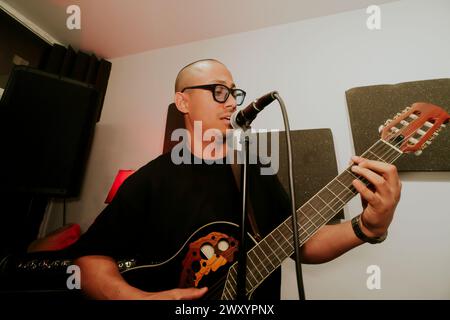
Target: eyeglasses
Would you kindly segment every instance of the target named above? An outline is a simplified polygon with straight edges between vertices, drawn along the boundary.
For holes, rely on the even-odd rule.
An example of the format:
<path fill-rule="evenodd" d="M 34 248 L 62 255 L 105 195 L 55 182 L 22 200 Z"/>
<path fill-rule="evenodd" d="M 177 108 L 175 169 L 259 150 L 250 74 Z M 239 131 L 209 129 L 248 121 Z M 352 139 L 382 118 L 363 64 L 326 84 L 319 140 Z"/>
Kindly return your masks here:
<path fill-rule="evenodd" d="M 230 94 L 235 98 L 237 106 L 240 106 L 243 102 L 246 96 L 246 92 L 240 89 L 233 88 L 231 89 L 224 85 L 220 84 L 210 84 L 208 85 L 202 85 L 187 87 L 181 90 L 181 93 L 188 89 L 203 89 L 211 91 L 213 95 L 214 100 L 219 103 L 223 103 L 226 102 Z"/>

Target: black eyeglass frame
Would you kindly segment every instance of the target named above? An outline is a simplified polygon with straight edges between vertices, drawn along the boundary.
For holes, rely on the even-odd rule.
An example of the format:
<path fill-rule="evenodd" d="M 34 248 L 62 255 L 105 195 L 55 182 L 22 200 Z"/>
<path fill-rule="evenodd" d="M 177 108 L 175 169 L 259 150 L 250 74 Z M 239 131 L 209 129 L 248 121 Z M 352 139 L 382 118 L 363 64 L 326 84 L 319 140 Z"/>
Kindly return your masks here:
<path fill-rule="evenodd" d="M 241 106 L 244 101 L 246 96 L 246 92 L 244 90 L 235 88 L 229 88 L 223 84 L 208 84 L 206 85 L 201 85 L 186 87 L 181 90 L 182 94 L 185 90 L 192 89 L 202 89 L 206 90 L 211 91 L 214 100 L 219 103 L 223 103 L 226 102 L 229 97 L 230 93 L 236 100 L 236 102 L 237 106 Z M 215 88 L 219 86 L 226 88 L 227 92 L 227 93 L 223 101 L 220 101 L 216 96 Z M 242 93 L 242 100 L 239 104 L 238 102 L 235 93 L 237 92 Z"/>

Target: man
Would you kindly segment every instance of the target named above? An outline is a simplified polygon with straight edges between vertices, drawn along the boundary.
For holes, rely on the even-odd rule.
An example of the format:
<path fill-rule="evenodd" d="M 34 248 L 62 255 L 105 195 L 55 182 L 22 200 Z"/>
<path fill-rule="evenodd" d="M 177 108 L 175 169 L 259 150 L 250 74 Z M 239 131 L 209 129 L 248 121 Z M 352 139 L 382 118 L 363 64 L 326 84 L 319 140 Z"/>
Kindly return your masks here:
<path fill-rule="evenodd" d="M 233 218 L 229 212 L 238 209 L 239 195 L 228 165 L 173 165 L 170 155 L 162 155 L 145 166 L 128 178 L 112 202 L 102 213 L 80 241 L 80 257 L 75 262 L 80 266 L 82 288 L 88 296 L 98 299 L 199 299 L 207 292 L 209 288 L 176 288 L 155 292 L 146 292 L 127 283 L 119 272 L 116 261 L 117 257 L 128 253 L 156 257 L 155 262 L 170 258 L 181 245 L 180 241 L 201 225 L 210 221 L 226 219 L 238 221 L 238 211 Z M 350 221 L 335 225 L 325 225 L 301 247 L 301 260 L 305 263 L 321 263 L 329 261 L 365 242 L 361 239 L 372 240 L 384 237 L 392 220 L 395 209 L 400 197 L 401 185 L 396 169 L 393 165 L 352 156 L 353 172 L 367 179 L 373 186 L 373 191 L 358 180 L 353 181 L 353 185 L 367 204 L 356 227 L 360 232 L 357 237 Z M 229 117 L 242 101 L 245 94 L 242 90 L 236 89 L 231 72 L 218 60 L 207 59 L 194 62 L 180 71 L 175 83 L 175 103 L 179 111 L 183 113 L 190 139 L 188 145 L 193 157 L 204 161 L 204 149 L 211 143 L 194 134 L 194 122 L 201 121 L 203 133 L 209 129 L 216 129 L 224 134 L 230 127 Z M 262 222 L 265 234 L 289 214 L 287 202 L 276 179 L 272 176 L 259 179 L 266 179 L 256 196 L 266 202 L 259 207 L 253 202 L 258 223 Z M 209 155 L 210 160 L 223 158 L 228 152 L 227 143 L 219 144 L 218 152 Z M 271 297 L 279 298 L 279 274 L 268 290 L 278 286 L 278 293 Z M 270 215 L 270 210 L 282 210 L 283 216 L 274 214 Z M 194 148 L 196 142 L 202 147 Z"/>

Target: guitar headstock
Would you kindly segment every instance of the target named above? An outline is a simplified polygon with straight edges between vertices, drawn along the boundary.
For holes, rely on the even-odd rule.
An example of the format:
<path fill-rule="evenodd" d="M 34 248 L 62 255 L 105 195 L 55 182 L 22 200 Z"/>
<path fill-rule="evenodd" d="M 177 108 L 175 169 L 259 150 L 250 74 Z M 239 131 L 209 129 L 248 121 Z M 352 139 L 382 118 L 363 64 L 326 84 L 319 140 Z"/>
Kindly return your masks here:
<path fill-rule="evenodd" d="M 449 121 L 450 115 L 441 107 L 431 104 L 418 102 L 400 112 L 392 119 L 387 120 L 379 129 L 381 135 L 381 139 L 389 143 L 405 153 L 415 152 L 416 155 L 420 155 L 425 148 L 430 145 L 433 139 L 438 136 L 441 129 L 445 128 L 445 124 Z"/>

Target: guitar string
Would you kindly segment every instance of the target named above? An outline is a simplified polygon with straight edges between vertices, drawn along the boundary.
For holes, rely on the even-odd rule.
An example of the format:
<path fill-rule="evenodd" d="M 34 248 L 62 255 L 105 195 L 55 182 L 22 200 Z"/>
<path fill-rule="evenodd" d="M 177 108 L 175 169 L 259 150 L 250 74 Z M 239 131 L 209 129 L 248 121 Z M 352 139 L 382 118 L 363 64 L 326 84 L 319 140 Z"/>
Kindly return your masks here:
<path fill-rule="evenodd" d="M 399 157 L 403 154 L 401 153 L 399 154 L 397 150 L 393 149 L 392 147 L 379 140 L 370 148 L 362 155 L 363 158 L 366 153 L 371 153 L 381 160 L 388 163 L 388 162 L 392 163 L 393 162 Z M 382 155 L 379 157 L 371 151 L 372 149 L 376 153 L 375 148 L 379 146 L 376 145 L 380 142 L 382 142 L 380 145 L 381 147 L 381 151 L 385 148 L 387 147 L 387 151 Z M 255 263 L 251 257 L 250 258 L 250 253 L 253 249 L 248 252 L 248 258 L 252 263 L 255 267 L 255 269 L 261 269 L 260 266 L 265 264 L 262 263 L 261 258 L 260 260 L 259 258 L 255 265 Z M 273 264 L 271 259 L 268 258 L 272 256 L 276 258 L 277 258 L 278 262 L 277 261 L 278 266 L 275 269 L 279 267 L 280 261 L 279 256 L 275 253 L 277 252 L 273 252 L 273 248 L 269 246 L 269 247 L 273 253 L 269 253 L 268 257 L 264 251 L 264 253 L 270 262 Z M 284 237 L 286 241 L 281 242 L 285 242 L 289 244 L 289 249 L 293 251 L 292 240 L 292 232 L 291 228 L 288 229 L 291 231 L 288 235 L 287 234 L 288 238 Z M 318 227 L 312 222 L 320 222 L 320 217 L 318 220 L 314 221 L 314 218 L 319 216 L 317 214 L 310 218 L 313 218 L 309 227 L 305 230 L 300 233 L 304 233 L 308 234 L 307 230 L 312 226 L 316 228 L 320 228 L 321 226 Z M 286 255 L 286 253 L 282 248 L 276 238 L 272 236 L 272 237 L 278 245 L 278 247 L 274 250 L 279 251 L 285 255 Z M 247 270 L 253 277 L 257 282 L 255 285 L 258 285 L 258 280 L 257 276 L 252 272 L 251 268 L 247 268 L 249 269 Z M 394 139 L 400 135 L 400 132 L 397 133 L 393 133 L 391 134 L 389 139 L 388 140 Z M 285 236 L 277 227 L 274 231 L 263 239 L 260 243 L 269 237 L 273 232 L 277 230 L 283 237 Z M 409 138 L 404 138 L 399 141 L 394 146 L 396 147 L 403 143 L 406 140 L 410 138 L 408 137 Z M 342 202 L 342 199 L 338 197 L 341 195 L 342 191 L 335 197 L 334 196 L 333 200 L 337 200 Z M 344 206 L 346 203 L 348 201 L 356 195 L 352 192 L 352 196 L 348 200 L 344 198 L 345 202 L 342 206 Z M 251 286 L 255 286 L 251 283 L 250 278 L 246 278 Z M 331 181 L 333 181 L 339 177 L 346 171 L 350 168 L 347 168 L 343 173 Z M 330 207 L 331 211 L 335 211 L 334 210 L 333 208 L 336 203 L 335 203 Z M 395 155 L 393 159 L 387 160 L 393 155 Z M 380 159 L 383 158 L 386 157 L 386 160 Z M 318 211 L 319 213 L 324 209 L 322 209 Z M 302 213 L 306 216 L 306 215 L 302 210 Z M 333 217 L 336 213 L 338 212 L 334 212 Z M 355 175 L 349 171 L 350 174 Z M 302 206 L 297 212 L 301 210 Z M 336 210 L 338 211 L 341 209 L 339 208 Z M 408 135 L 412 137 L 412 134 Z M 367 157 L 365 158 L 369 159 L 371 158 Z M 281 224 L 288 222 L 286 221 Z M 232 288 L 234 292 L 234 288 L 232 287 Z M 262 275 L 259 271 L 260 275 Z M 319 193 L 317 194 L 320 194 L 320 190 Z M 288 254 L 286 257 L 289 256 Z M 367 179 L 366 182 L 368 182 Z M 310 206 L 312 206 L 311 203 Z M 308 222 L 305 223 L 308 224 Z M 359 179 L 362 180 L 364 179 Z M 332 215 L 330 218 L 331 219 Z M 281 260 L 282 261 L 285 259 Z"/>
<path fill-rule="evenodd" d="M 361 156 L 364 157 L 368 159 L 370 159 L 369 157 L 365 157 L 364 154 L 369 153 L 369 152 L 379 159 L 387 163 L 392 163 L 396 161 L 403 153 L 399 153 L 396 149 L 392 148 L 392 145 L 393 144 L 388 145 L 382 140 L 381 139 L 378 141 Z M 352 193 L 352 194 L 348 200 L 344 199 L 346 201 L 342 201 L 342 199 L 338 196 L 343 192 L 341 192 L 337 195 L 333 193 L 331 189 L 328 190 L 331 191 L 334 195 L 333 200 L 337 199 L 339 201 L 343 202 L 342 206 L 340 205 L 338 209 L 336 209 L 336 212 L 333 212 L 335 210 L 331 207 L 334 207 L 334 203 L 330 208 L 333 214 L 329 219 L 330 219 L 342 208 L 350 199 L 354 197 L 357 193 L 355 193 L 350 189 L 348 187 L 346 188 L 353 192 Z M 293 251 L 292 241 L 290 241 L 292 238 L 292 232 L 291 228 L 288 228 L 290 231 L 287 236 L 288 236 L 287 240 L 282 232 L 277 228 L 273 231 L 277 230 L 286 240 L 282 242 L 287 242 L 289 245 L 289 249 Z M 398 131 L 396 132 L 390 133 L 385 139 L 389 141 L 392 140 L 396 141 L 395 140 L 396 138 L 400 136 L 402 129 L 403 129 L 410 125 L 411 124 L 408 124 Z M 381 150 L 382 152 L 383 148 L 388 147 L 387 150 L 382 156 L 378 157 L 376 153 L 378 153 L 377 151 L 374 153 L 372 152 L 371 151 L 373 147 L 374 152 L 378 142 L 383 142 L 379 145 L 381 145 Z M 403 137 L 395 144 L 393 146 L 396 147 L 400 145 L 406 141 L 416 133 L 412 131 L 412 133 L 405 137 Z M 329 184 L 335 180 L 337 180 L 342 184 L 338 179 L 347 170 L 351 175 L 355 176 L 355 174 L 354 174 L 349 171 L 350 166 L 340 175 L 333 179 Z M 254 266 L 259 267 L 263 262 L 259 259 L 258 263 L 257 261 L 258 266 L 255 265 L 250 256 L 251 249 L 248 253 L 248 259 L 251 260 Z M 272 237 L 278 245 L 278 248 L 275 248 L 275 250 L 279 250 L 286 254 L 275 237 L 272 236 Z M 273 254 L 269 252 L 269 256 L 273 255 L 277 258 L 278 262 L 277 264 L 280 264 L 280 260 L 278 254 L 277 256 L 275 252 Z M 314 223 L 314 219 L 313 219 L 310 226 L 313 226 L 318 229 L 322 226 L 320 224 L 318 228 Z M 248 272 L 250 272 L 254 278 L 254 279 L 258 281 L 258 279 L 253 275 L 251 269 L 250 271 L 248 267 Z M 305 215 L 303 216 L 308 216 L 304 213 L 301 209 L 305 206 L 303 206 L 296 212 L 300 211 Z M 367 179 L 359 179 L 362 176 L 357 175 L 358 177 L 359 180 L 364 180 L 368 183 Z M 307 229 L 308 231 L 309 227 L 302 233 L 305 233 L 308 235 Z M 266 239 L 267 239 L 270 234 L 264 238 L 260 243 Z M 395 158 L 388 160 L 393 154 Z M 320 215 L 320 213 L 323 209 L 318 211 L 319 214 L 322 218 L 324 217 Z M 382 159 L 382 158 L 386 156 L 386 160 Z M 313 218 L 318 216 L 317 214 L 312 217 Z M 286 223 L 289 219 L 282 223 L 282 224 Z M 233 276 L 230 271 L 229 273 L 233 278 Z M 326 201 L 321 200 L 326 204 L 327 205 Z M 264 252 L 262 249 L 261 251 L 268 257 Z M 272 252 L 273 248 L 269 247 Z M 250 282 L 249 277 L 247 282 Z M 257 282 L 257 284 L 255 285 L 257 285 L 261 282 Z M 272 262 L 269 258 L 268 261 Z M 233 287 L 230 288 L 234 291 Z M 275 269 L 279 267 L 279 265 L 275 268 Z M 269 271 L 268 275 L 271 273 Z M 251 282 L 249 284 L 252 286 Z M 321 223 L 325 223 L 327 222 L 322 222 Z M 320 221 L 320 217 L 318 221 Z M 258 271 L 258 273 L 262 274 Z M 320 190 L 319 193 L 317 194 L 320 194 Z M 256 248 L 259 244 L 255 247 Z M 311 203 L 310 206 L 312 206 Z"/>
<path fill-rule="evenodd" d="M 293 250 L 293 247 L 290 241 L 289 241 L 292 237 L 292 235 L 288 235 L 288 239 L 285 241 L 277 241 L 277 238 L 272 236 L 272 237 L 279 246 L 275 248 L 275 251 L 272 255 L 272 253 L 269 253 L 269 255 L 265 254 L 263 250 L 261 250 L 266 256 L 270 262 L 274 265 L 273 263 L 273 259 L 269 259 L 275 257 L 276 257 L 278 261 L 277 260 L 276 266 L 277 265 L 284 259 L 280 259 L 279 256 L 276 251 L 283 251 L 282 253 L 287 257 L 286 253 L 282 248 L 281 244 L 284 242 L 287 242 L 290 246 L 291 247 L 289 249 Z M 258 262 L 255 263 L 250 255 L 251 251 L 249 251 L 249 259 L 252 264 L 257 268 L 261 266 L 262 262 L 260 259 L 258 264 Z M 257 282 L 256 284 L 258 284 L 260 282 L 253 273 L 253 272 L 250 266 L 250 270 L 248 270 L 250 274 Z M 251 278 L 248 278 L 248 283 L 249 281 L 251 286 L 255 285 L 251 282 Z M 269 249 L 271 249 L 273 252 L 274 250 L 268 243 Z M 283 237 L 284 235 L 280 230 L 279 232 Z M 232 270 L 230 273 L 233 278 Z M 351 197 L 355 196 L 354 195 L 353 193 Z M 312 225 L 313 223 L 315 221 L 312 221 Z M 368 149 L 371 150 L 372 150 L 372 148 Z M 339 196 L 341 193 L 338 194 L 338 195 Z M 374 147 L 376 145 L 375 143 Z M 332 205 L 333 207 L 335 206 L 333 205 Z M 323 210 L 318 210 L 321 211 Z M 230 288 L 233 289 L 235 288 Z"/>
<path fill-rule="evenodd" d="M 279 230 L 278 231 L 285 239 L 285 241 L 277 241 L 277 238 L 272 236 L 272 238 L 276 241 L 271 241 L 274 242 L 279 245 L 274 249 L 272 246 L 271 247 L 268 243 L 269 248 L 273 253 L 269 252 L 268 256 L 265 252 L 263 252 L 271 263 L 273 264 L 273 259 L 270 259 L 274 257 L 277 259 L 277 265 L 275 269 L 279 267 L 279 265 L 284 259 L 285 258 L 281 259 L 277 253 L 279 252 L 285 255 L 285 257 L 286 257 L 290 256 L 285 254 L 287 253 L 282 249 L 282 245 L 287 243 L 291 252 L 293 250 L 292 239 L 292 231 L 290 227 L 289 229 L 290 231 L 286 238 L 284 234 Z M 259 284 L 265 277 L 264 278 L 259 280 L 257 276 L 256 277 L 252 270 L 250 266 L 247 271 L 248 271 L 251 276 L 257 281 L 254 285 L 248 276 L 247 280 L 248 284 L 253 287 Z M 255 267 L 255 269 L 260 269 L 261 265 L 265 265 L 261 259 L 260 259 L 255 263 L 251 257 L 250 254 L 250 250 L 248 254 L 248 258 Z M 314 222 L 320 222 L 321 218 L 318 219 L 320 220 L 315 220 L 314 218 L 319 216 L 317 214 L 310 218 L 312 218 L 313 219 L 310 226 L 314 225 L 315 229 L 319 227 L 315 226 Z M 389 147 L 390 150 L 382 156 L 380 157 L 383 157 L 390 152 L 393 154 L 398 153 L 397 151 Z M 336 211 L 330 218 L 335 215 L 340 208 L 336 209 L 332 209 L 336 203 L 336 201 L 334 205 L 333 203 L 330 207 L 331 211 L 337 210 Z M 337 195 L 338 196 L 333 198 L 333 200 L 337 200 L 342 202 L 339 197 L 340 196 L 342 192 L 341 192 Z M 369 150 L 364 153 L 365 154 L 369 152 L 371 150 L 375 151 L 374 147 L 378 144 L 374 144 Z M 310 228 L 308 226 L 307 229 L 303 232 L 301 233 L 305 233 L 308 234 L 307 230 Z M 353 192 L 350 198 L 351 200 L 355 195 Z M 386 147 L 385 143 L 381 144 L 382 147 Z M 301 208 L 297 211 L 302 211 L 302 213 L 304 213 L 301 209 Z M 231 271 L 230 273 L 233 278 L 233 275 Z M 233 287 L 231 288 L 234 292 L 235 291 Z M 349 199 L 345 199 L 345 201 L 348 201 Z M 320 212 L 324 209 L 322 209 L 318 211 Z M 278 229 L 278 228 L 274 230 L 274 231 Z M 260 275 L 262 275 L 259 271 Z M 267 275 L 271 273 L 269 271 L 269 273 Z M 346 203 L 342 204 L 345 205 Z M 269 236 L 265 237 L 268 238 Z M 322 223 L 324 223 L 323 220 Z M 402 154 L 398 155 L 399 156 Z M 389 160 L 390 161 L 393 159 Z"/>
<path fill-rule="evenodd" d="M 208 291 L 206 292 L 205 297 L 210 297 L 214 295 L 218 292 L 218 290 L 222 291 L 223 289 L 223 284 L 226 280 L 227 276 L 226 272 L 225 275 L 219 278 L 212 286 L 208 287 Z"/>

